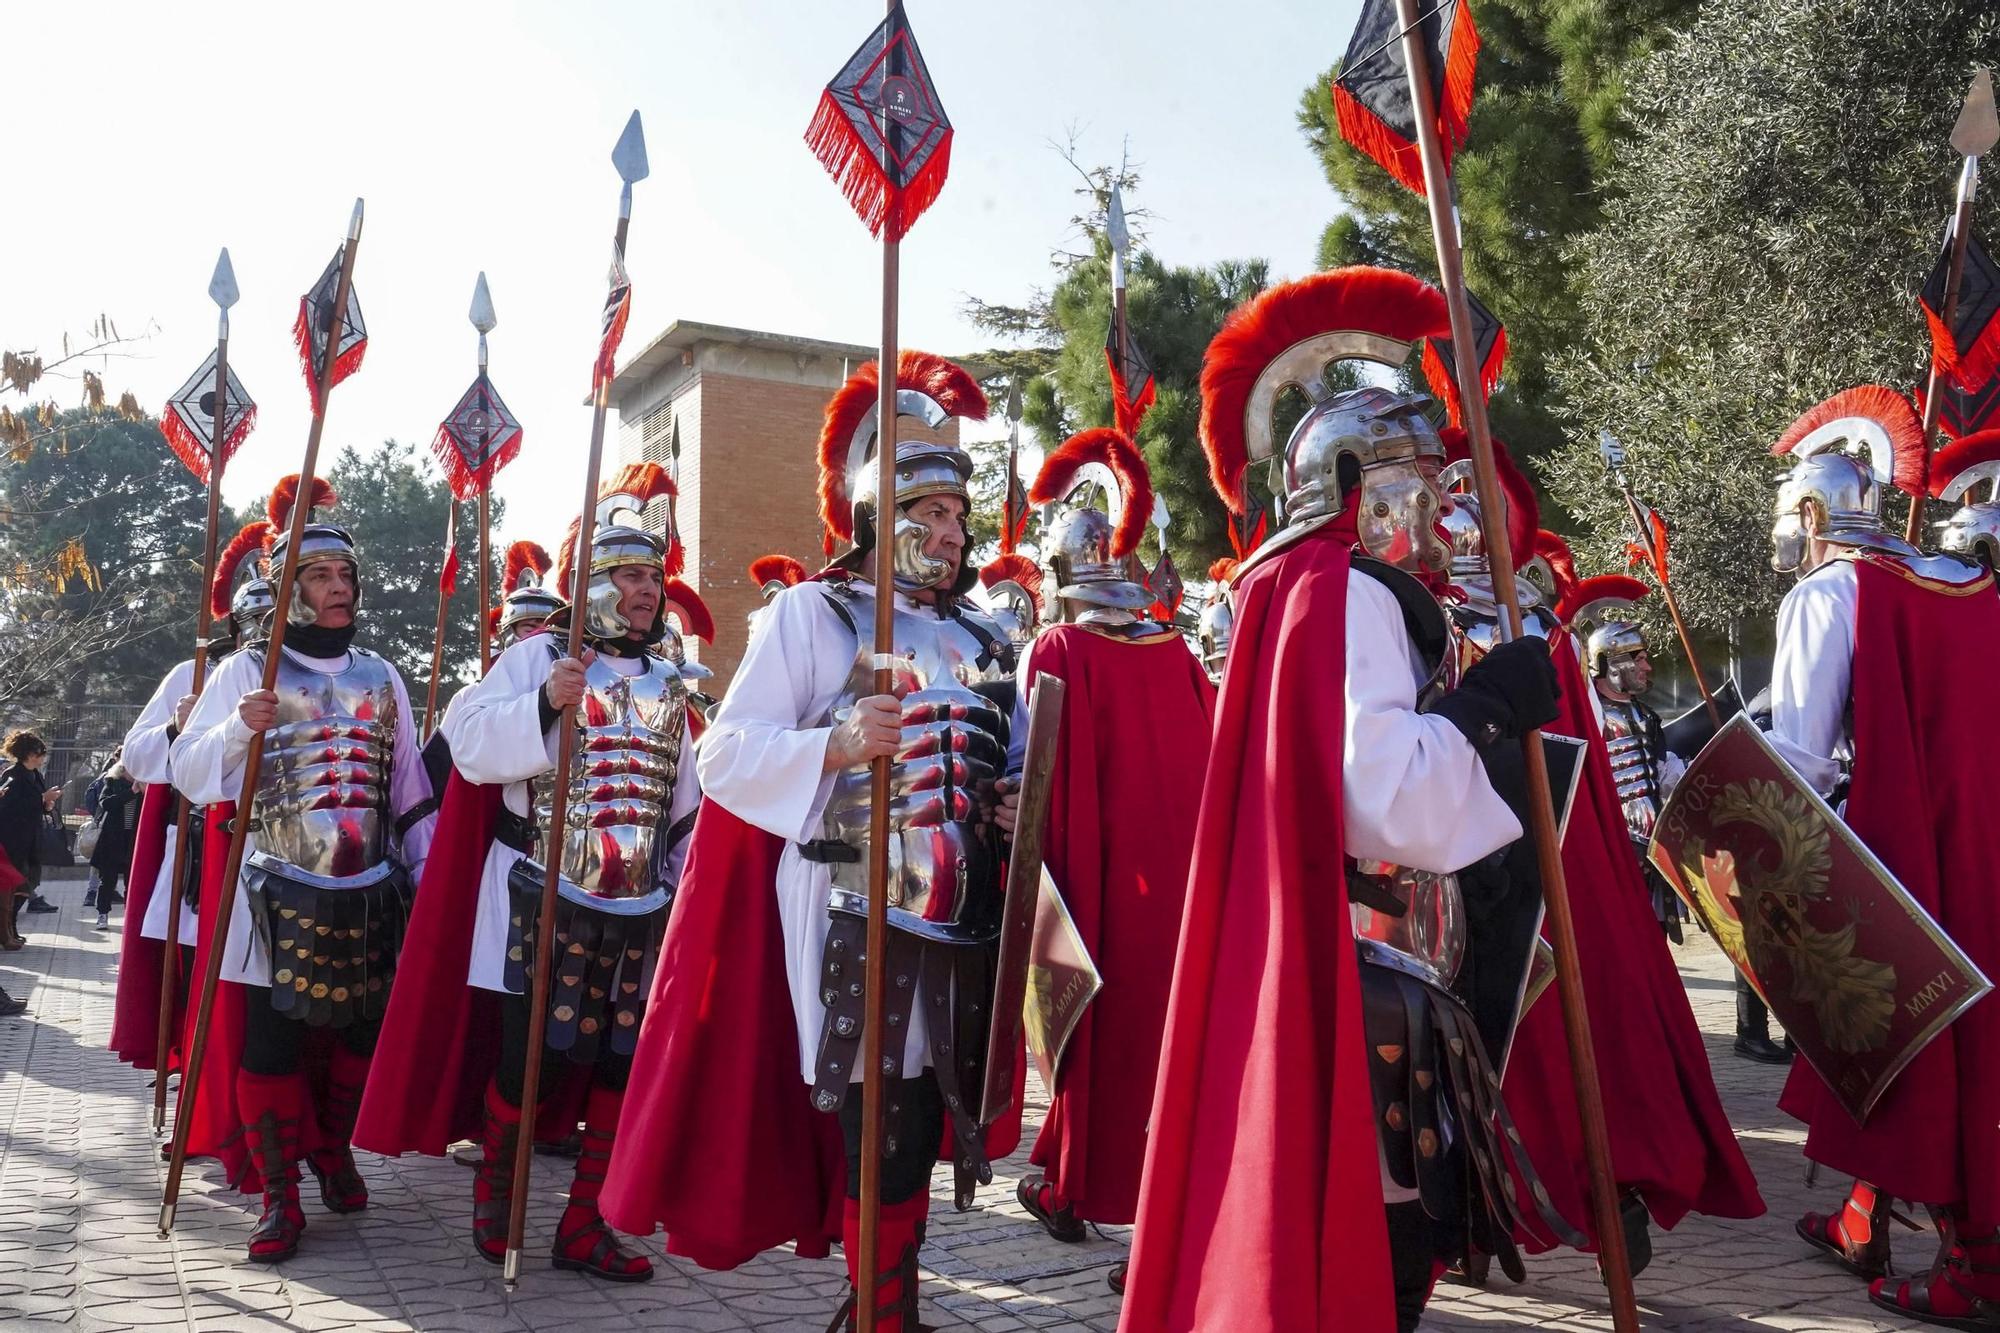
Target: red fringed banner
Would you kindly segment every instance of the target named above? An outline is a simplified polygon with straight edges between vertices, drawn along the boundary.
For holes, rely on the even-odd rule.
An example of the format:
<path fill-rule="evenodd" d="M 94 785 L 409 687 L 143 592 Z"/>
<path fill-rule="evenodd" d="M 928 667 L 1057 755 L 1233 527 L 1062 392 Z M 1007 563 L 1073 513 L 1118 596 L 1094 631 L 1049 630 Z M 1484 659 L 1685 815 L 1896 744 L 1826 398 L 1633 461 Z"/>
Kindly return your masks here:
<path fill-rule="evenodd" d="M 1639 540 L 1627 543 L 1626 550 L 1628 569 L 1650 567 L 1662 589 L 1670 585 L 1668 530 L 1662 517 L 1648 506 L 1641 504 L 1639 508 L 1644 530 Z"/>
<path fill-rule="evenodd" d="M 326 393 L 358 369 L 366 352 L 367 334 L 356 290 L 350 285 L 346 309 L 338 315 L 339 337 L 332 369 L 325 386 L 318 383 L 319 369 L 337 316 L 333 308 L 345 247 L 343 243 L 313 287 L 302 298 L 293 333 L 303 372 L 311 394 L 314 415 L 322 413 Z"/>
<path fill-rule="evenodd" d="M 1388 174 L 1421 197 L 1425 192 L 1416 118 L 1403 52 L 1402 29 L 1395 0 L 1366 0 L 1331 91 L 1336 120 L 1342 138 L 1383 167 Z M 1421 20 L 1440 143 L 1448 170 L 1455 150 L 1464 142 L 1472 101 L 1479 40 L 1466 0 L 1430 0 Z"/>
<path fill-rule="evenodd" d="M 592 392 L 612 378 L 615 372 L 615 357 L 629 321 L 632 289 L 630 279 L 620 256 L 614 255 L 609 278 L 609 285 L 601 319 L 601 335 L 599 352 L 594 366 Z"/>
<path fill-rule="evenodd" d="M 1115 313 L 1105 341 L 1105 355 L 1113 393 L 1114 425 L 1117 430 L 1129 438 L 1136 439 L 1140 422 L 1156 400 L 1156 381 L 1149 363 L 1129 330 L 1121 354 Z"/>
<path fill-rule="evenodd" d="M 1931 333 L 1934 360 L 1943 372 L 1962 389 L 1975 394 L 1986 388 L 2000 368 L 2000 274 L 1975 235 L 1968 236 L 1952 329 L 1947 331 L 1942 314 L 1951 258 L 1950 237 L 1922 290 L 1920 301 Z"/>
<path fill-rule="evenodd" d="M 2000 375 L 1996 375 L 1984 388 L 1975 393 L 1969 393 L 1945 380 L 1942 385 L 1936 424 L 1941 434 L 1948 439 L 1955 439 L 2000 426 Z M 1919 384 L 1915 391 L 1916 405 L 1920 414 L 1926 409 L 1925 385 Z"/>
<path fill-rule="evenodd" d="M 208 482 L 216 424 L 215 391 L 217 355 L 212 350 L 199 368 L 171 398 L 161 416 L 161 431 L 170 448 L 204 485 Z M 255 426 L 257 408 L 231 367 L 226 374 L 220 466 L 225 468 L 232 455 Z"/>
<path fill-rule="evenodd" d="M 447 529 L 445 543 L 445 552 L 438 585 L 443 596 L 448 598 L 456 594 L 460 561 L 456 545 L 456 526 L 457 504 L 453 502 L 448 505 Z"/>
<path fill-rule="evenodd" d="M 463 502 L 490 488 L 497 472 L 517 456 L 523 441 L 523 430 L 482 371 L 438 429 L 431 445 L 455 498 Z"/>
<path fill-rule="evenodd" d="M 1468 290 L 1467 295 L 1478 358 L 1478 373 L 1482 393 L 1489 398 L 1500 379 L 1509 347 L 1503 324 Z M 1451 425 L 1462 425 L 1462 409 L 1455 353 L 1450 338 L 1425 338 L 1423 346 L 1421 366 L 1426 382 L 1434 396 L 1444 403 Z"/>
<path fill-rule="evenodd" d="M 1151 609 L 1152 616 L 1162 623 L 1171 623 L 1181 606 L 1184 598 L 1184 582 L 1163 542 L 1159 561 L 1146 577 L 1144 586 L 1156 599 Z"/>
<path fill-rule="evenodd" d="M 898 242 L 937 197 L 948 175 L 952 128 L 937 96 L 902 5 L 898 5 L 864 42 L 825 89 L 805 137 L 814 154 L 840 186 L 849 203 L 873 235 Z"/>
<path fill-rule="evenodd" d="M 1025 535 L 1032 509 L 1028 495 L 1017 472 L 1010 472 L 1004 506 L 1002 530 L 999 535 L 1000 550 L 1003 554 L 1015 551 Z"/>

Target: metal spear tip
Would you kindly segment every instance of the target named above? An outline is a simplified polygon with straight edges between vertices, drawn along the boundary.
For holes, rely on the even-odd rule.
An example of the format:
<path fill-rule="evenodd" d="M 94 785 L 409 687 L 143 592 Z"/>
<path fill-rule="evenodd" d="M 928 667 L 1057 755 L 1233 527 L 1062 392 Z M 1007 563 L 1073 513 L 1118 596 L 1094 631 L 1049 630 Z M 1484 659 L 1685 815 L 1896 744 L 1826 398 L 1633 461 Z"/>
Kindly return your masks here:
<path fill-rule="evenodd" d="M 364 202 L 363 198 L 357 198 L 355 202 L 348 231 L 348 240 L 353 241 L 358 241 L 362 229 L 364 214 Z"/>
<path fill-rule="evenodd" d="M 612 160 L 622 180 L 628 185 L 644 179 L 650 174 L 640 112 L 634 109 L 614 148 Z"/>
<path fill-rule="evenodd" d="M 1150 520 L 1153 526 L 1163 534 L 1168 528 L 1172 520 L 1164 497 L 1156 493 Z"/>
<path fill-rule="evenodd" d="M 225 246 L 220 252 L 208 289 L 209 296 L 225 312 L 239 301 L 239 290 L 228 250 Z"/>
<path fill-rule="evenodd" d="M 1608 466 L 1615 468 L 1623 464 L 1625 456 L 1625 452 L 1619 440 L 1606 428 L 1600 428 L 1598 440 L 1599 453 Z"/>
<path fill-rule="evenodd" d="M 1020 387 L 1018 380 L 1010 382 L 1005 408 L 1006 419 L 1011 423 L 1018 423 L 1022 417 L 1023 405 Z"/>
<path fill-rule="evenodd" d="M 1122 198 L 1122 190 L 1114 184 L 1107 209 L 1107 234 L 1114 252 L 1122 256 L 1129 252 L 1130 238 Z"/>
<path fill-rule="evenodd" d="M 2000 112 L 1996 112 L 1992 75 L 1986 67 L 1977 67 L 1951 137 L 1952 146 L 1964 157 L 1982 157 L 2000 143 Z"/>
<path fill-rule="evenodd" d="M 482 270 L 478 275 L 468 317 L 475 329 L 483 335 L 492 331 L 497 325 L 497 318 L 492 301 L 486 275 Z"/>

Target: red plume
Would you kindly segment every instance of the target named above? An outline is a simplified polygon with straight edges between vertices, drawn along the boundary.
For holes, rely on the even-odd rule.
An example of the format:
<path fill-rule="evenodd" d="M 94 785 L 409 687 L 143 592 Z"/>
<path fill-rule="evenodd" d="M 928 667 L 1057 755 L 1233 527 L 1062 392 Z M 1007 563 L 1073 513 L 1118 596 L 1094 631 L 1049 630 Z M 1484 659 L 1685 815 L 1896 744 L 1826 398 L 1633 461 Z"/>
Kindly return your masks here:
<path fill-rule="evenodd" d="M 531 540 L 522 540 L 511 543 L 505 555 L 501 588 L 502 596 L 518 591 L 523 585 L 523 575 L 531 573 L 538 579 L 548 574 L 551 564 L 551 558 L 547 550 Z"/>
<path fill-rule="evenodd" d="M 1649 593 L 1648 585 L 1630 576 L 1613 574 L 1594 576 L 1580 580 L 1559 600 L 1556 610 L 1557 619 L 1566 626 L 1572 623 L 1579 611 L 1591 602 L 1608 599 L 1637 603 Z"/>
<path fill-rule="evenodd" d="M 1939 496 L 1956 476 L 1968 468 L 1983 463 L 2000 461 L 2000 427 L 1969 434 L 1941 448 L 1932 461 L 1930 472 L 1930 492 L 1933 497 Z"/>
<path fill-rule="evenodd" d="M 852 508 L 845 488 L 848 451 L 857 428 L 876 408 L 879 387 L 877 362 L 864 363 L 826 403 L 818 446 L 820 514 L 826 534 L 826 552 L 832 554 L 834 540 L 852 541 Z M 976 380 L 967 371 L 941 356 L 914 350 L 903 350 L 898 358 L 898 388 L 922 391 L 953 417 L 981 422 L 987 416 L 987 401 Z"/>
<path fill-rule="evenodd" d="M 1882 426 L 1891 440 L 1893 460 L 1892 482 L 1899 488 L 1914 493 L 1922 484 L 1926 464 L 1927 444 L 1920 417 L 1908 399 L 1894 389 L 1879 385 L 1863 385 L 1838 392 L 1807 411 L 1791 424 L 1769 451 L 1775 456 L 1786 456 L 1808 435 L 1827 423 L 1845 417 L 1867 417 Z"/>
<path fill-rule="evenodd" d="M 272 525 L 266 520 L 254 520 L 241 528 L 218 556 L 211 587 L 210 608 L 213 616 L 220 618 L 228 615 L 235 590 L 235 580 L 244 560 L 254 552 L 261 553 L 272 534 Z"/>
<path fill-rule="evenodd" d="M 1496 438 L 1491 440 L 1497 473 L 1508 500 L 1508 533 L 1511 550 L 1516 562 L 1526 560 L 1536 549 L 1537 534 L 1540 530 L 1539 504 L 1533 485 L 1517 465 L 1503 442 Z M 1448 463 L 1470 459 L 1469 439 L 1463 428 L 1447 426 L 1440 434 Z"/>
<path fill-rule="evenodd" d="M 751 562 L 748 568 L 750 579 L 755 586 L 761 588 L 774 581 L 780 582 L 787 587 L 795 586 L 806 579 L 808 571 L 802 562 L 788 555 L 774 553 L 758 557 Z"/>
<path fill-rule="evenodd" d="M 1226 583 L 1234 577 L 1239 564 L 1237 558 L 1223 557 L 1214 561 L 1209 568 L 1208 577 L 1212 582 Z"/>
<path fill-rule="evenodd" d="M 267 503 L 267 514 L 273 527 L 280 530 L 288 530 L 298 495 L 301 478 L 297 473 L 282 477 L 274 488 Z M 313 511 L 328 508 L 338 503 L 338 496 L 329 482 L 323 477 L 315 476 L 307 517 L 310 521 Z"/>
<path fill-rule="evenodd" d="M 715 624 L 710 610 L 694 589 L 680 579 L 671 577 L 665 580 L 662 595 L 662 614 L 671 611 L 678 615 L 685 632 L 712 644 L 715 637 Z"/>
<path fill-rule="evenodd" d="M 649 503 L 655 499 L 678 496 L 678 490 L 666 468 L 658 462 L 645 461 L 626 465 L 599 489 L 600 500 L 619 494 L 633 495 L 642 503 Z"/>
<path fill-rule="evenodd" d="M 1200 431 L 1215 488 L 1234 513 L 1246 512 L 1241 476 L 1248 465 L 1246 411 L 1254 381 L 1277 356 L 1303 339 L 1338 330 L 1364 330 L 1410 344 L 1425 336 L 1449 337 L 1449 319 L 1444 298 L 1435 288 L 1410 275 L 1381 268 L 1355 266 L 1318 274 L 1269 290 L 1234 312 L 1207 348 L 1201 376 L 1202 413 Z"/>
<path fill-rule="evenodd" d="M 487 624 L 489 637 L 497 636 L 500 629 L 500 622 L 503 610 L 503 606 L 493 606 L 487 613 Z"/>
<path fill-rule="evenodd" d="M 1076 433 L 1047 455 L 1030 489 L 1029 498 L 1035 504 L 1048 504 L 1064 498 L 1075 485 L 1078 471 L 1085 463 L 1103 463 L 1109 467 L 1123 492 L 1122 514 L 1112 539 L 1111 554 L 1121 558 L 1136 549 L 1155 504 L 1149 472 L 1138 449 L 1130 439 L 1113 428 L 1099 427 Z"/>
<path fill-rule="evenodd" d="M 983 587 L 990 588 L 999 582 L 1010 580 L 1018 584 L 1029 594 L 1038 615 L 1042 609 L 1043 572 L 1034 561 L 1016 552 L 1002 554 L 981 568 L 979 577 Z"/>
<path fill-rule="evenodd" d="M 1565 541 L 1557 534 L 1544 529 L 1537 532 L 1533 552 L 1547 561 L 1554 575 L 1556 583 L 1556 592 L 1559 597 L 1579 579 L 1573 554 Z"/>

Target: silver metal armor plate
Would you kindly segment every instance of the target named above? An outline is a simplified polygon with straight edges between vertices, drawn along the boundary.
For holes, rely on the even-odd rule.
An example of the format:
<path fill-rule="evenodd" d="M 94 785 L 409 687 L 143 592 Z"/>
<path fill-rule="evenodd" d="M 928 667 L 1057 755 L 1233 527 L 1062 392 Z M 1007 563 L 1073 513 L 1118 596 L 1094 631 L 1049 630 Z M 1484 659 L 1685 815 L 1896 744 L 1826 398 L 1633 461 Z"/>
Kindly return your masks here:
<path fill-rule="evenodd" d="M 689 689 L 680 672 L 669 662 L 648 653 L 643 673 L 627 676 L 614 671 L 602 653 L 586 668 L 584 696 L 577 711 L 577 736 L 570 770 L 561 864 L 562 895 L 602 910 L 638 912 L 653 910 L 665 887 L 656 885 L 655 840 L 667 822 L 684 746 Z M 551 846 L 548 776 L 535 783 L 535 817 L 542 854 Z"/>
<path fill-rule="evenodd" d="M 1631 838 L 1642 843 L 1650 840 L 1660 809 L 1658 757 L 1650 751 L 1648 718 L 1637 703 L 1600 698 L 1604 715 L 1604 735 L 1615 787 Z"/>
<path fill-rule="evenodd" d="M 379 655 L 351 648 L 346 669 L 322 674 L 282 654 L 277 675 L 278 721 L 265 734 L 254 810 L 260 859 L 280 863 L 310 879 L 336 881 L 387 870 L 388 795 L 398 706 L 393 670 Z"/>
<path fill-rule="evenodd" d="M 966 612 L 961 603 L 958 619 L 941 618 L 928 610 L 895 610 L 895 691 L 903 701 L 902 741 L 892 764 L 889 863 L 889 924 L 920 936 L 953 943 L 977 942 L 997 935 L 1000 887 L 998 850 L 985 821 L 996 800 L 993 786 L 1005 767 L 1005 724 L 996 705 L 969 687 L 1005 677 L 991 650 L 1005 639 L 989 621 Z M 855 850 L 854 858 L 831 861 L 831 906 L 838 911 L 866 914 L 871 801 L 870 771 L 863 767 L 838 773 L 824 815 L 826 836 Z M 871 586 L 857 582 L 826 588 L 856 631 L 855 666 L 845 689 L 825 722 L 840 722 L 855 700 L 873 693 L 873 654 L 863 646 L 863 634 L 872 634 L 874 600 Z"/>
<path fill-rule="evenodd" d="M 1467 945 L 1465 907 L 1456 875 L 1425 872 L 1385 862 L 1359 861 L 1352 863 L 1349 873 L 1367 880 L 1376 894 L 1400 902 L 1404 910 L 1399 916 L 1356 901 L 1349 902 L 1355 936 L 1400 956 L 1402 968 L 1447 990 L 1459 972 Z"/>
<path fill-rule="evenodd" d="M 1460 675 L 1500 643 L 1500 614 L 1490 577 L 1483 575 L 1455 576 L 1451 594 L 1445 604 L 1458 643 L 1457 666 Z M 1516 587 L 1525 633 L 1549 640 L 1559 626 L 1532 583 L 1517 577 Z"/>

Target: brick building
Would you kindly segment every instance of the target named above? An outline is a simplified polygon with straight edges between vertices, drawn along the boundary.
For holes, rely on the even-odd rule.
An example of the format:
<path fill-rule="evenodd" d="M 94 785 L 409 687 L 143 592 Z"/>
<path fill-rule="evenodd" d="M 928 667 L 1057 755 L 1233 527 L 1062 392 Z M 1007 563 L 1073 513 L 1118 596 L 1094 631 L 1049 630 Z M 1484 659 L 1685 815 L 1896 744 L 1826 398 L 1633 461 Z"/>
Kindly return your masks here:
<path fill-rule="evenodd" d="M 746 572 L 752 558 L 774 552 L 792 555 L 816 570 L 824 561 L 818 517 L 817 441 L 825 405 L 853 369 L 876 355 L 873 347 L 677 320 L 649 343 L 615 377 L 611 395 L 618 414 L 617 463 L 654 460 L 674 467 L 680 495 L 677 514 L 687 553 L 687 578 L 711 609 L 718 629 L 714 646 L 692 643 L 693 655 L 716 672 L 715 691 L 721 692 L 745 649 L 748 615 L 762 603 Z M 956 423 L 948 423 L 940 438 L 956 440 Z M 678 428 L 678 459 L 671 457 Z"/>

